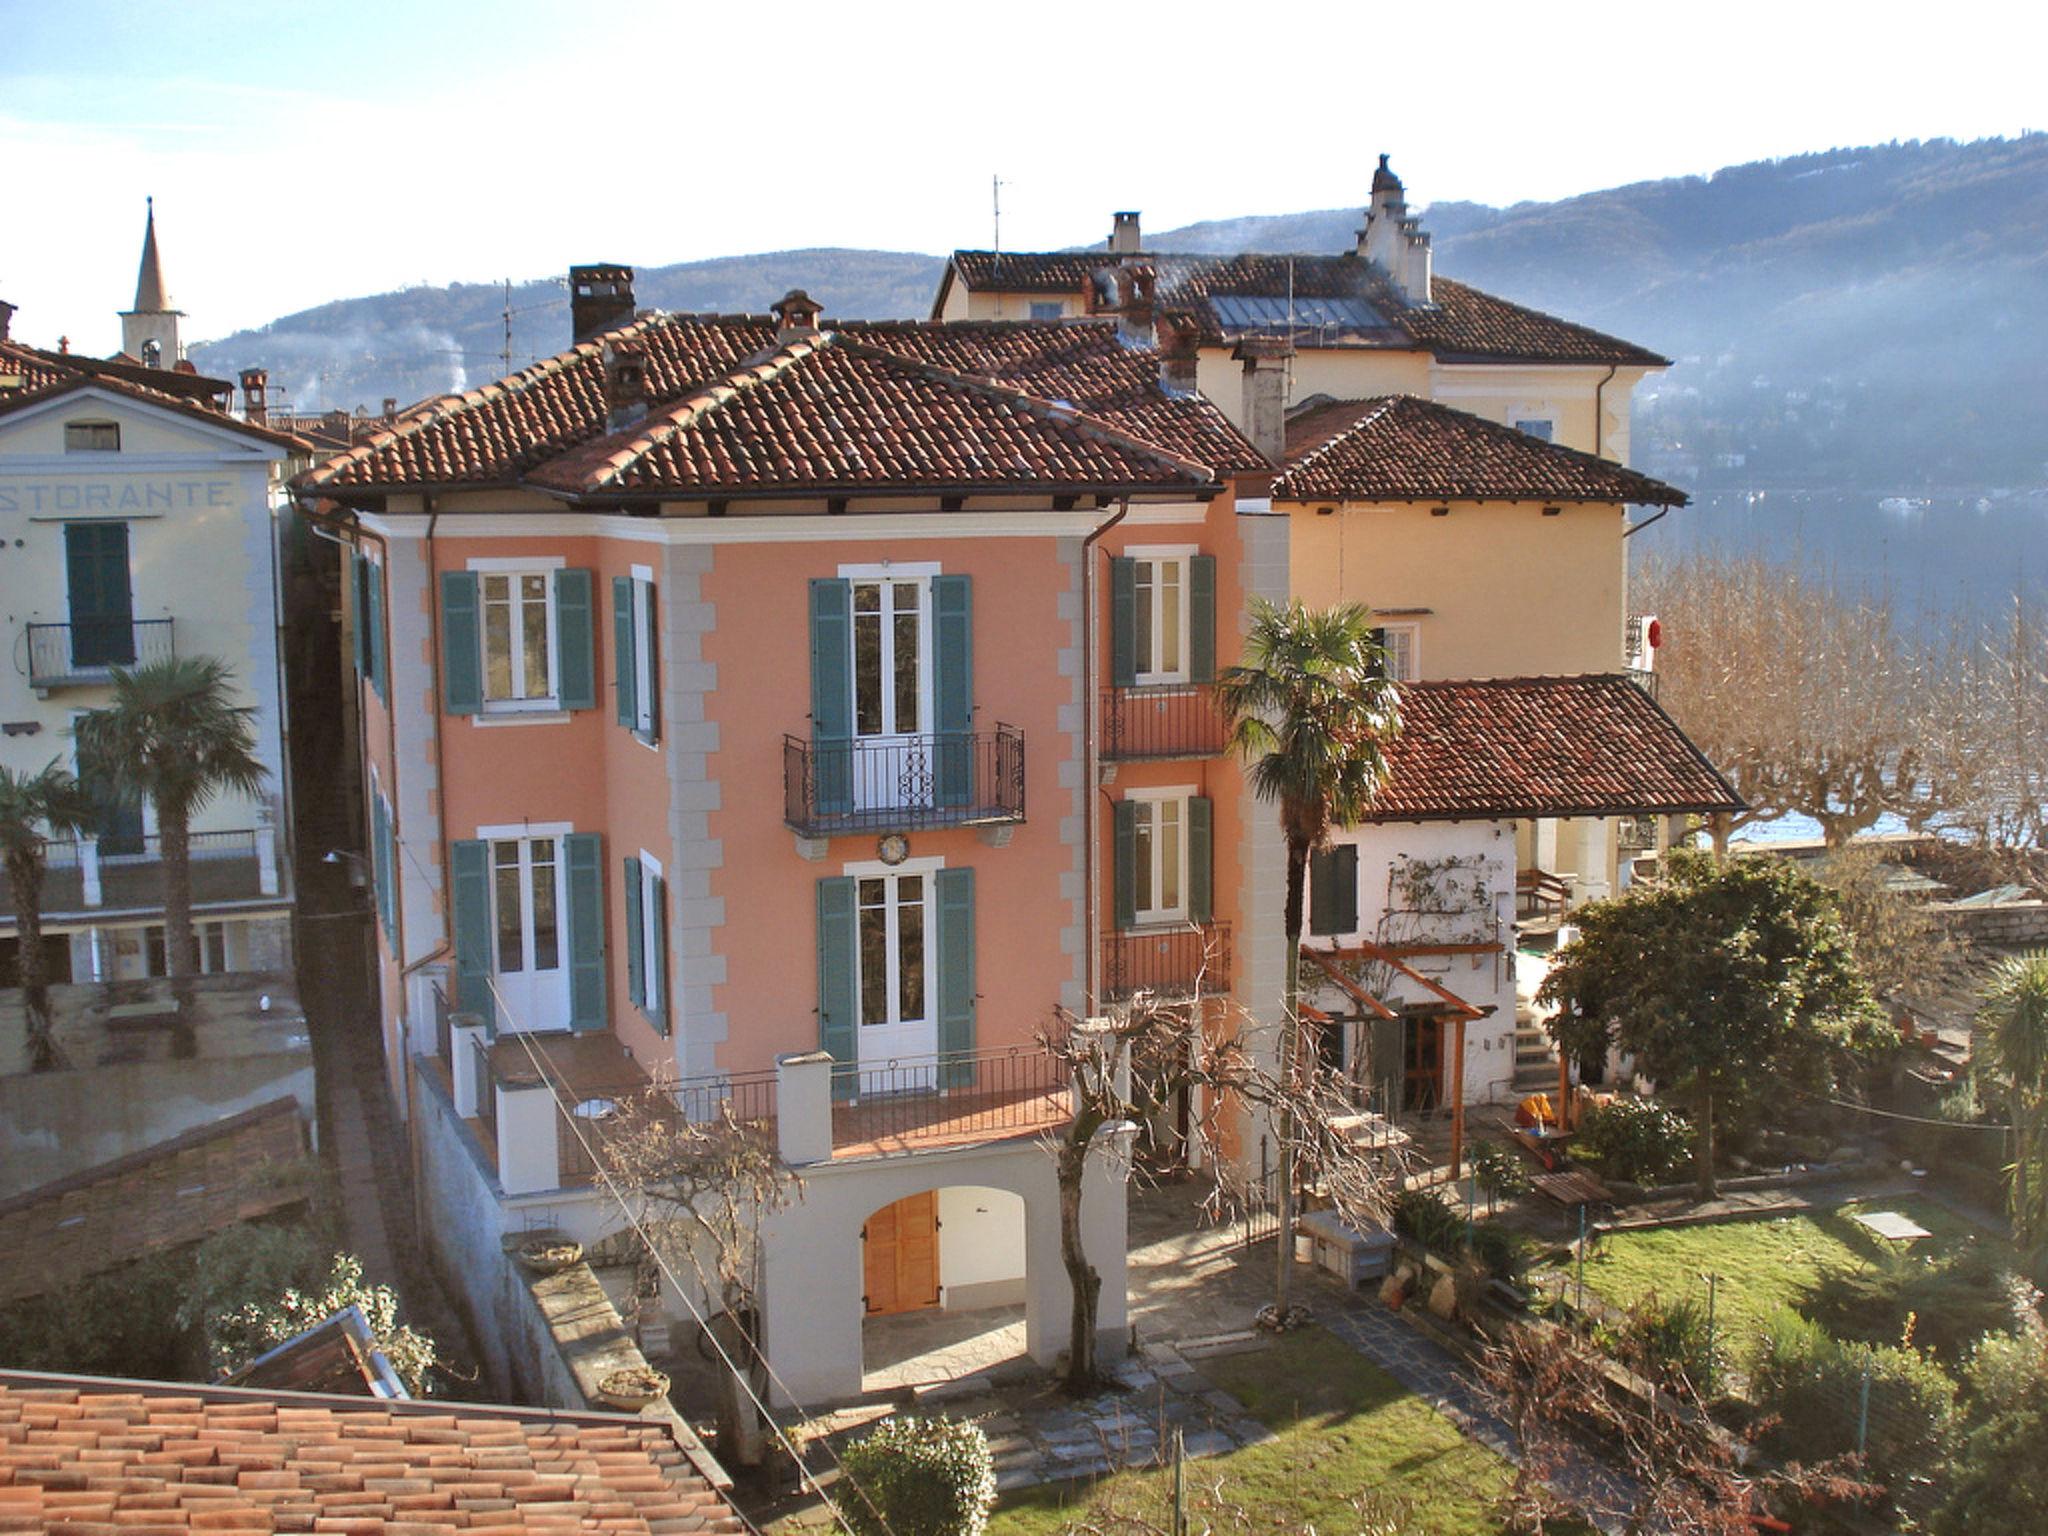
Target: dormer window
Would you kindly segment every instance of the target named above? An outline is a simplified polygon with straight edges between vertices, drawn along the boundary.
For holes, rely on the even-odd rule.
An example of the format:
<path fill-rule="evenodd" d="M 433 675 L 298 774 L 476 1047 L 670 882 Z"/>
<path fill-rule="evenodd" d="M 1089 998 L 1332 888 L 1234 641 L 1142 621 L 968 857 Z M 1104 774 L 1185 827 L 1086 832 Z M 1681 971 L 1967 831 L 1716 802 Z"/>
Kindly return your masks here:
<path fill-rule="evenodd" d="M 73 421 L 64 424 L 64 448 L 66 452 L 118 452 L 120 448 L 120 428 L 117 422 Z"/>

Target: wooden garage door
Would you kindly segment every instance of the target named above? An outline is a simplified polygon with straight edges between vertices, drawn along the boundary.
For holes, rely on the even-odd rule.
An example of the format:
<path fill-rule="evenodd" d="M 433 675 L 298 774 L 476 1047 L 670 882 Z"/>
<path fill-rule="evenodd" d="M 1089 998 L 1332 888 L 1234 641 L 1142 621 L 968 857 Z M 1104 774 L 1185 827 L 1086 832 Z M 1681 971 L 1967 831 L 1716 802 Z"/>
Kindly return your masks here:
<path fill-rule="evenodd" d="M 870 1216 L 864 1231 L 864 1282 L 866 1311 L 870 1314 L 898 1313 L 936 1306 L 939 1298 L 937 1192 L 928 1192 L 884 1207 Z"/>

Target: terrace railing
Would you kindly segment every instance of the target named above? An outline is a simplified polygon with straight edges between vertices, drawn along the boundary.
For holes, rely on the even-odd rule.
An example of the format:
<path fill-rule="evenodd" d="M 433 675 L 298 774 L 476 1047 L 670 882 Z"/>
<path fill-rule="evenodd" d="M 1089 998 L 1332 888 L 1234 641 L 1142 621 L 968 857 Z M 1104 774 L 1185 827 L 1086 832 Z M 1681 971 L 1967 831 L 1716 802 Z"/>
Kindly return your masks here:
<path fill-rule="evenodd" d="M 1124 1001 L 1142 990 L 1163 998 L 1189 997 L 1198 985 L 1205 995 L 1218 995 L 1230 989 L 1232 974 L 1232 931 L 1227 921 L 1157 928 L 1112 931 L 1103 937 L 1100 992 L 1104 1003 Z"/>
<path fill-rule="evenodd" d="M 819 741 L 787 734 L 784 739 L 785 823 L 801 835 L 816 837 L 859 831 L 880 832 L 1019 822 L 1025 818 L 1025 768 L 1023 734 L 1017 728 L 999 723 L 992 732 L 921 735 L 871 740 Z"/>
<path fill-rule="evenodd" d="M 1071 1086 L 1063 1064 L 1053 1054 L 1033 1046 L 996 1051 L 945 1053 L 891 1059 L 836 1072 L 832 1139 L 835 1152 L 856 1147 L 882 1151 L 928 1144 L 996 1139 L 1060 1125 L 1071 1117 Z"/>
<path fill-rule="evenodd" d="M 1225 724 L 1215 705 L 1213 689 L 1206 683 L 1107 687 L 1101 693 L 1101 755 L 1104 761 L 1168 760 L 1213 756 L 1224 750 Z"/>
<path fill-rule="evenodd" d="M 113 666 L 131 667 L 169 658 L 175 654 L 172 618 L 136 620 L 131 619 L 83 620 L 71 623 L 30 623 L 26 625 L 30 684 L 39 691 L 107 682 Z"/>

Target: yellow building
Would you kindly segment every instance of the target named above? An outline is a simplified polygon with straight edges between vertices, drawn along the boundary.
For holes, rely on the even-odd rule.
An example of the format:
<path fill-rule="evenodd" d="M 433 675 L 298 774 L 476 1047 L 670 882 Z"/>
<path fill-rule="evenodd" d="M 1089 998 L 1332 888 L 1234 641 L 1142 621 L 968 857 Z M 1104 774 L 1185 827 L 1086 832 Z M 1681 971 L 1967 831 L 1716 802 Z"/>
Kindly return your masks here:
<path fill-rule="evenodd" d="M 9 336 L 12 306 L 0 305 L 0 577 L 12 665 L 0 671 L 0 763 L 30 773 L 54 759 L 75 764 L 71 725 L 109 698 L 111 669 L 178 655 L 218 656 L 231 667 L 241 702 L 254 707 L 259 754 L 271 775 L 262 797 L 218 796 L 195 817 L 192 842 L 195 912 L 203 969 L 210 971 L 288 971 L 292 881 L 287 850 L 285 728 L 279 664 L 280 613 L 273 509 L 305 446 L 288 435 L 228 414 L 231 385 L 195 374 L 181 359 L 176 312 L 165 290 L 151 218 L 133 307 L 123 313 L 124 341 L 140 352 L 101 359 L 25 346 Z M 108 810 L 96 835 L 51 844 L 44 906 L 52 980 L 109 981 L 164 974 L 161 865 L 152 810 Z M 10 900 L 0 911 L 0 979 L 12 980 L 15 917 Z"/>

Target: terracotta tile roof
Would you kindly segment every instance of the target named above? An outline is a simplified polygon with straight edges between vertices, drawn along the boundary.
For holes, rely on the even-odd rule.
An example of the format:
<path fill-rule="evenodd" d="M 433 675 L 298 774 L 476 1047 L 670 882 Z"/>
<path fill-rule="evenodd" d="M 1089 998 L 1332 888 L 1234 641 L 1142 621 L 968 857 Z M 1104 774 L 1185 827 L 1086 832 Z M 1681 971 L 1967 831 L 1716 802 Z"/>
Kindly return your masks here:
<path fill-rule="evenodd" d="M 1740 798 L 1656 702 L 1625 675 L 1588 675 L 1410 683 L 1399 688 L 1402 726 L 1391 753 L 1391 779 L 1378 801 L 1372 821 L 1702 813 L 1742 809 Z"/>
<path fill-rule="evenodd" d="M 1138 259 L 1154 267 L 1158 305 L 1191 314 L 1203 345 L 1226 345 L 1247 333 L 1274 329 L 1244 324 L 1213 302 L 1224 297 L 1354 301 L 1361 306 L 1357 323 L 1334 326 L 1296 324 L 1294 335 L 1300 344 L 1422 349 L 1445 361 L 1511 361 L 1668 366 L 1669 360 L 1640 346 L 1441 277 L 1432 279 L 1430 306 L 1408 305 L 1377 270 L 1356 254 L 1248 254 L 1232 256 L 1148 252 Z M 1098 276 L 1116 263 L 1106 252 L 1004 254 L 997 269 L 989 252 L 956 251 L 941 285 L 959 280 L 972 290 L 1095 296 Z"/>
<path fill-rule="evenodd" d="M 213 407 L 187 389 L 160 388 L 133 375 L 159 374 L 161 380 L 215 382 L 196 375 L 169 375 L 118 359 L 100 360 L 69 354 L 57 354 L 8 342 L 0 342 L 0 376 L 21 376 L 22 386 L 0 388 L 0 416 L 82 388 L 94 387 L 173 410 L 215 427 L 224 428 L 299 452 L 308 451 L 308 445 L 291 434 L 252 424 Z"/>
<path fill-rule="evenodd" d="M 1173 457 L 1077 413 L 993 383 L 979 381 L 826 333 L 788 344 L 616 434 L 554 460 L 527 475 L 528 484 L 585 495 L 736 491 L 1011 487 L 1028 485 L 1181 486 L 1215 479 L 1208 467 Z"/>
<path fill-rule="evenodd" d="M 532 485 L 566 494 L 913 487 L 930 485 L 1111 487 L 1198 483 L 1262 461 L 1219 411 L 1198 397 L 1169 395 L 1159 384 L 1156 356 L 1123 348 L 1112 324 L 960 326 L 825 322 L 821 345 L 778 349 L 773 318 L 676 315 L 637 320 L 491 385 L 423 403 L 301 479 L 303 488 L 332 496 L 410 486 Z M 623 433 L 606 435 L 603 347 L 624 340 L 643 350 L 650 414 Z"/>
<path fill-rule="evenodd" d="M 1631 503 L 1680 507 L 1689 500 L 1684 492 L 1595 455 L 1580 452 L 1433 401 L 1402 395 L 1312 405 L 1288 419 L 1285 469 L 1272 487 L 1275 498 L 1297 500 L 1497 499 Z"/>
<path fill-rule="evenodd" d="M 748 1528 L 661 1420 L 434 1402 L 388 1402 L 333 1396 L 0 1371 L 0 1532 L 70 1532 L 80 1536 L 129 1536 L 188 1531 L 336 1531 L 368 1536 L 433 1536 L 461 1532 L 745 1533 Z"/>
<path fill-rule="evenodd" d="M 158 1250 L 193 1243 L 227 1227 L 305 1202 L 309 1196 L 305 1132 L 295 1101 L 287 1096 L 116 1160 L 31 1189 L 0 1203 L 0 1298 L 0 1304 L 35 1296 Z"/>

